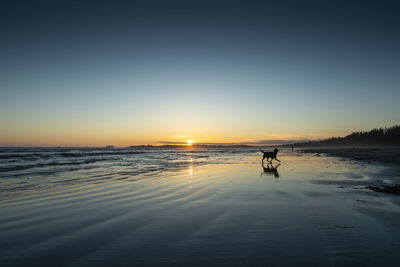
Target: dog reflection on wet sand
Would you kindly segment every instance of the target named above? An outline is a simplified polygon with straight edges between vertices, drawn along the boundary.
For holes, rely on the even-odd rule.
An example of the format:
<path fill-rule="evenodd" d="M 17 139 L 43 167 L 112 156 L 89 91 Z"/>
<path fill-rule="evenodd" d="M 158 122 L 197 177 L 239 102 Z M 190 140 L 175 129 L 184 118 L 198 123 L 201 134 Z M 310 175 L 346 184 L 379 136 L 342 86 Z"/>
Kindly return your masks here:
<path fill-rule="evenodd" d="M 261 175 L 265 174 L 268 175 L 274 175 L 275 178 L 279 178 L 279 175 L 278 170 L 277 170 L 280 165 L 280 163 L 275 166 L 270 162 L 269 162 L 266 167 L 263 162 L 262 164 L 263 170 L 264 170 L 262 174 L 261 172 Z"/>

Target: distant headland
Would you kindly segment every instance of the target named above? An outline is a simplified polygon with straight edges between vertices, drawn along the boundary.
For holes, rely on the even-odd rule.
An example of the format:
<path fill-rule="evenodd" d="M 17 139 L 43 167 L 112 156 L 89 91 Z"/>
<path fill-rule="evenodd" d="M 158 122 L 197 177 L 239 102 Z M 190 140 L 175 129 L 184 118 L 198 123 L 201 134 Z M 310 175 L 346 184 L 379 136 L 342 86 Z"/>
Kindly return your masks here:
<path fill-rule="evenodd" d="M 369 131 L 365 132 L 364 131 L 354 132 L 344 137 L 334 137 L 323 140 L 298 143 L 289 144 L 284 146 L 291 147 L 289 146 L 302 147 L 328 147 L 351 146 L 400 146 L 400 124 L 395 126 L 382 128 L 375 128 Z"/>

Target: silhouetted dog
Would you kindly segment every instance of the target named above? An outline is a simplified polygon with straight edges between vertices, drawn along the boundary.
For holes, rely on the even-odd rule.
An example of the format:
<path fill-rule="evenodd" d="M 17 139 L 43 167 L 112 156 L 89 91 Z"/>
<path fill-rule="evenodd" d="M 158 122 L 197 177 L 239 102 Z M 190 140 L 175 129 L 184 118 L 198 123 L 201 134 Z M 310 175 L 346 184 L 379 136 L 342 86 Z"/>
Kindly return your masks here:
<path fill-rule="evenodd" d="M 274 151 L 265 152 L 261 150 L 259 150 L 263 153 L 263 157 L 262 161 L 263 163 L 264 159 L 267 159 L 268 162 L 270 157 L 271 158 L 270 162 L 272 162 L 273 159 L 277 160 L 279 162 L 281 161 L 276 158 L 276 157 L 279 150 L 277 149 L 272 150 Z"/>

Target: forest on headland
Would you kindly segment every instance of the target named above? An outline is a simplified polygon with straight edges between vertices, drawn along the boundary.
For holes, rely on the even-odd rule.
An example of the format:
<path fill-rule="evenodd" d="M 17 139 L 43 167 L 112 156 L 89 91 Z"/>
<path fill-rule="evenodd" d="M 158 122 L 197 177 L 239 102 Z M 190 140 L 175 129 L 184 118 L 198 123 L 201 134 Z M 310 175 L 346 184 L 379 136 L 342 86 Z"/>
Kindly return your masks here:
<path fill-rule="evenodd" d="M 354 132 L 344 137 L 334 137 L 323 140 L 316 141 L 312 141 L 292 144 L 287 146 L 306 147 L 320 147 L 343 146 L 400 146 L 400 124 L 395 126 L 382 128 L 375 128 L 369 131 L 364 131 Z"/>

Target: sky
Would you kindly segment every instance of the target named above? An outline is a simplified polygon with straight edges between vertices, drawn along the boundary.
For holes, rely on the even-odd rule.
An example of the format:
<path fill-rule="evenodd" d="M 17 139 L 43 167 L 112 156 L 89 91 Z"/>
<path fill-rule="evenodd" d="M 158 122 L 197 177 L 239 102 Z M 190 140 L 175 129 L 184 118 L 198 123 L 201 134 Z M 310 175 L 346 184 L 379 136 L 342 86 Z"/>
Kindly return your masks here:
<path fill-rule="evenodd" d="M 352 132 L 400 124 L 400 18 L 400 4 L 394 1 L 132 1 L 0 1 L 0 146 L 119 146 L 180 143 L 190 139 L 200 143 L 238 143 L 261 144 L 320 139 L 333 136 L 343 136 Z"/>

